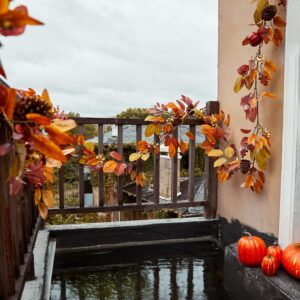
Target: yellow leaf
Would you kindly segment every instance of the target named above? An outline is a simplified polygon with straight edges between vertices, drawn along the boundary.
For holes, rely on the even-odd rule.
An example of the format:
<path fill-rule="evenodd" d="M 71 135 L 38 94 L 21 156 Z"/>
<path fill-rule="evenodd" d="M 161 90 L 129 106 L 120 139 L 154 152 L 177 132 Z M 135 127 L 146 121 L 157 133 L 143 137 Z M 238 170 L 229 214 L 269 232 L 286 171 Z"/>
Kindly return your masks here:
<path fill-rule="evenodd" d="M 224 165 L 227 161 L 227 159 L 225 158 L 221 158 L 217 159 L 214 163 L 214 167 L 218 167 Z"/>
<path fill-rule="evenodd" d="M 53 208 L 54 206 L 54 194 L 52 190 L 48 189 L 49 190 L 44 190 L 42 194 L 43 194 L 43 201 L 49 208 Z"/>
<path fill-rule="evenodd" d="M 63 120 L 58 119 L 54 119 L 53 122 L 62 132 L 65 132 L 70 130 L 76 127 L 77 125 L 75 121 L 71 119 Z"/>
<path fill-rule="evenodd" d="M 229 159 L 233 156 L 235 152 L 233 148 L 229 146 L 227 146 L 224 151 L 226 157 Z"/>
<path fill-rule="evenodd" d="M 94 151 L 95 145 L 93 142 L 85 141 L 84 143 L 84 147 L 91 151 Z"/>
<path fill-rule="evenodd" d="M 152 122 L 157 118 L 154 116 L 150 115 L 146 117 L 145 120 L 146 121 Z"/>
<path fill-rule="evenodd" d="M 256 159 L 256 163 L 259 168 L 259 169 L 264 170 L 267 168 L 267 157 L 264 151 L 263 152 L 262 150 L 257 152 L 255 157 Z"/>
<path fill-rule="evenodd" d="M 132 153 L 129 157 L 129 161 L 132 162 L 137 160 L 141 158 L 141 153 Z"/>
<path fill-rule="evenodd" d="M 147 125 L 147 126 L 145 130 L 145 137 L 149 137 L 153 135 L 155 131 L 156 127 L 156 125 L 154 124 L 151 124 Z"/>
<path fill-rule="evenodd" d="M 60 145 L 66 145 L 70 143 L 71 141 L 71 139 L 68 133 L 66 132 L 61 131 L 55 124 L 52 124 L 48 126 L 45 126 L 45 129 L 48 134 L 50 138 L 55 144 Z"/>
<path fill-rule="evenodd" d="M 237 93 L 240 91 L 243 86 L 244 82 L 244 78 L 245 77 L 242 76 L 238 77 L 234 85 L 234 92 Z"/>
<path fill-rule="evenodd" d="M 40 202 L 42 194 L 40 189 L 38 189 L 40 188 L 36 189 L 34 195 L 34 199 L 35 205 L 38 205 Z"/>
<path fill-rule="evenodd" d="M 117 162 L 113 160 L 109 160 L 111 161 L 107 161 L 104 165 L 103 170 L 104 173 L 112 173 L 116 170 L 117 166 Z"/>
<path fill-rule="evenodd" d="M 142 153 L 141 158 L 143 161 L 147 161 L 150 155 L 149 151 L 148 153 L 143 154 Z"/>
<path fill-rule="evenodd" d="M 214 149 L 212 150 L 208 153 L 209 158 L 210 157 L 218 157 L 223 155 L 224 154 L 222 150 L 216 149 Z"/>

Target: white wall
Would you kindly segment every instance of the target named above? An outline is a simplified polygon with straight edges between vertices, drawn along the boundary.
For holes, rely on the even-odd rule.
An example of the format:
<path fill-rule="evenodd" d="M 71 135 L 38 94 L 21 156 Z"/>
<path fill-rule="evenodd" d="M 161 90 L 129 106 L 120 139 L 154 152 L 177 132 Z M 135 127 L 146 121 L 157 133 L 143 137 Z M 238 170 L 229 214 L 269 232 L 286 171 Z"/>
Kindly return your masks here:
<path fill-rule="evenodd" d="M 286 43 L 285 68 L 284 105 L 283 128 L 282 169 L 280 209 L 279 240 L 281 246 L 286 247 L 289 243 L 297 241 L 300 242 L 300 22 L 299 18 L 300 14 L 300 0 L 288 0 L 287 14 Z"/>

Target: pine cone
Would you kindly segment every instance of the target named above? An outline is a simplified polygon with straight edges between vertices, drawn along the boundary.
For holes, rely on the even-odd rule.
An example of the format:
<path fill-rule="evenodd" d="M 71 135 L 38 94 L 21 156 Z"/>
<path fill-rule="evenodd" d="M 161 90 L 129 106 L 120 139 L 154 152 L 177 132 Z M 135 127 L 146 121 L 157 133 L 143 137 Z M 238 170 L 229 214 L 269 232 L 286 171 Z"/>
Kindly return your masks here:
<path fill-rule="evenodd" d="M 241 171 L 243 174 L 247 174 L 250 168 L 251 164 L 249 160 L 247 160 L 243 159 L 242 161 L 241 159 L 240 165 Z"/>
<path fill-rule="evenodd" d="M 267 21 L 269 21 L 273 19 L 277 12 L 277 7 L 274 5 L 269 5 L 271 6 L 267 6 L 262 12 L 262 20 Z"/>
<path fill-rule="evenodd" d="M 18 121 L 18 120 L 21 121 L 26 120 L 26 115 L 29 113 L 36 113 L 49 117 L 50 115 L 51 105 L 46 102 L 37 96 L 26 96 L 19 99 L 16 103 L 16 105 L 14 115 L 14 119 Z"/>

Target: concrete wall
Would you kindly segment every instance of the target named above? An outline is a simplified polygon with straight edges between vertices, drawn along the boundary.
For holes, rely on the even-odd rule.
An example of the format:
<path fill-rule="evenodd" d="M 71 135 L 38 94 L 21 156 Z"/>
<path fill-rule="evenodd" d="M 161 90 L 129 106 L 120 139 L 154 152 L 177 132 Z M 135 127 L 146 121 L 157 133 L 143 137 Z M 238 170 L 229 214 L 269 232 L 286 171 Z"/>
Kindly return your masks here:
<path fill-rule="evenodd" d="M 266 173 L 266 182 L 264 191 L 259 195 L 245 189 L 239 187 L 243 180 L 243 176 L 236 176 L 226 183 L 219 185 L 218 200 L 218 214 L 224 217 L 228 220 L 235 219 L 239 219 L 239 221 L 260 231 L 272 233 L 278 237 L 279 221 L 280 189 L 282 132 L 283 98 L 284 62 L 284 43 L 280 48 L 276 48 L 272 43 L 263 47 L 263 52 L 265 56 L 273 60 L 280 71 L 275 75 L 269 88 L 273 92 L 279 97 L 279 100 L 264 100 L 260 107 L 260 117 L 262 124 L 270 130 L 272 134 L 272 153 L 273 155 Z M 241 43 L 245 36 L 252 31 L 256 30 L 256 26 L 247 26 L 253 22 L 253 13 L 255 8 L 255 4 L 249 4 L 249 1 L 231 0 L 219 0 L 219 48 L 218 57 L 219 61 L 218 82 L 218 99 L 220 102 L 221 109 L 230 114 L 232 119 L 232 140 L 237 146 L 242 136 L 239 128 L 252 128 L 252 124 L 245 120 L 244 112 L 239 104 L 242 96 L 246 95 L 247 91 L 243 89 L 238 94 L 234 94 L 233 87 L 237 74 L 236 69 L 241 65 L 247 62 L 251 55 L 255 55 L 256 48 L 249 46 L 243 47 Z"/>

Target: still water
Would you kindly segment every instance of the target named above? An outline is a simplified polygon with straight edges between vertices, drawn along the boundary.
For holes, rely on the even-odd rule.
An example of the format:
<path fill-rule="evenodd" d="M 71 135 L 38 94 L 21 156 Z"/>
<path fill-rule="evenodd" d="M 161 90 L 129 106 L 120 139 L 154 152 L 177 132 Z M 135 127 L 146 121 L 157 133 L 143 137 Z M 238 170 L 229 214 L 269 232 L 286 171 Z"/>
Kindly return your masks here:
<path fill-rule="evenodd" d="M 70 299 L 75 300 L 114 299 L 118 300 L 159 299 L 165 300 L 194 299 L 225 300 L 230 299 L 223 288 L 222 284 L 223 276 L 223 259 L 222 252 L 212 243 L 188 243 L 159 246 L 127 248 L 95 253 L 57 256 L 52 281 L 51 300 L 58 300 Z"/>

